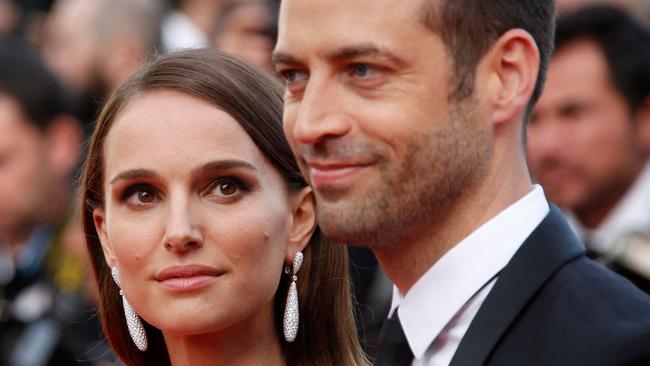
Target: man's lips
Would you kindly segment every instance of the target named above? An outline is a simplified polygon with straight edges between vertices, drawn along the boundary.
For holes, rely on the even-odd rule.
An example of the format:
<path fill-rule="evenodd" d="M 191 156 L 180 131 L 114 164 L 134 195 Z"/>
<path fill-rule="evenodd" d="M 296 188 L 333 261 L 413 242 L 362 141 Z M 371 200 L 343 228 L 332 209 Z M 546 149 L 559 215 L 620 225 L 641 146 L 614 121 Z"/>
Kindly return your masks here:
<path fill-rule="evenodd" d="M 188 265 L 181 265 L 169 267 L 157 273 L 154 277 L 154 279 L 162 284 L 168 289 L 176 291 L 184 291 L 197 289 L 206 286 L 220 276 L 223 272 L 213 267 L 197 264 L 192 264 Z"/>
<path fill-rule="evenodd" d="M 311 162 L 307 162 L 310 168 L 310 177 L 311 183 L 318 187 L 328 186 L 339 182 L 354 175 L 365 168 L 371 165 L 371 163 L 331 163 Z"/>

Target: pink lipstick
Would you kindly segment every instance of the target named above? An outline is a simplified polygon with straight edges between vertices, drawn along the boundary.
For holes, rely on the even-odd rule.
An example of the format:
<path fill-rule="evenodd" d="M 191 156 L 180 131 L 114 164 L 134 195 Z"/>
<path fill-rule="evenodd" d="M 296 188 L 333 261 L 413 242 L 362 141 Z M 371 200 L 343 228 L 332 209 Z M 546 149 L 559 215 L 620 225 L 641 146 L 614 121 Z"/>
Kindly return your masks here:
<path fill-rule="evenodd" d="M 216 278 L 222 274 L 222 272 L 213 267 L 196 264 L 192 264 L 188 265 L 181 265 L 169 267 L 157 273 L 153 278 L 171 291 L 187 291 L 196 290 L 207 286 L 216 280 Z"/>

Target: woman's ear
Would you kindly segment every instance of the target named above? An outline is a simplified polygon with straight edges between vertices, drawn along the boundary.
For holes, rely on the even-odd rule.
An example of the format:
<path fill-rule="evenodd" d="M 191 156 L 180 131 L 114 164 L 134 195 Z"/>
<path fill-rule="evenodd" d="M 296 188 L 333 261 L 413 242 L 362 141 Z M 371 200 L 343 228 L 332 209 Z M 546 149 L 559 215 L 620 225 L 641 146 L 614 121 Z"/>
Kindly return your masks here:
<path fill-rule="evenodd" d="M 289 264 L 293 263 L 296 252 L 301 251 L 307 246 L 317 226 L 315 199 L 311 187 L 306 187 L 297 192 L 292 193 L 291 200 L 292 219 L 290 224 L 289 237 L 289 243 L 286 254 L 285 263 Z"/>
<path fill-rule="evenodd" d="M 106 225 L 105 215 L 104 210 L 100 208 L 96 208 L 93 212 L 93 219 L 96 231 L 98 234 L 106 262 L 109 267 L 117 266 L 117 261 L 114 252 L 107 234 Z"/>
<path fill-rule="evenodd" d="M 488 53 L 489 72 L 493 75 L 490 94 L 493 119 L 494 123 L 501 123 L 511 121 L 516 118 L 523 116 L 536 85 L 540 66 L 540 54 L 537 46 L 532 36 L 527 32 L 521 29 L 513 29 L 502 35 Z"/>

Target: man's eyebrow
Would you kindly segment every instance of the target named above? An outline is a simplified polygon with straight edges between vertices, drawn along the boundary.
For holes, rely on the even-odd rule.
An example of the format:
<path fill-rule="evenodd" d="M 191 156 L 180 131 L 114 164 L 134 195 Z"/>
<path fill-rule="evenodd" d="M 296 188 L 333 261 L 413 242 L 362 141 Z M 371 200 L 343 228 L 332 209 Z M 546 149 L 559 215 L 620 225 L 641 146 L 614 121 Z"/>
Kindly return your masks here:
<path fill-rule="evenodd" d="M 298 59 L 286 53 L 277 51 L 273 51 L 271 58 L 271 62 L 273 66 L 274 66 L 281 63 L 286 64 L 299 64 L 300 62 Z"/>
<path fill-rule="evenodd" d="M 157 180 L 163 179 L 160 175 L 152 171 L 145 169 L 130 169 L 119 173 L 112 178 L 110 182 L 111 185 L 120 180 L 146 179 Z"/>
<path fill-rule="evenodd" d="M 345 61 L 363 57 L 371 57 L 385 59 L 393 63 L 400 65 L 405 63 L 405 61 L 394 53 L 387 49 L 378 47 L 371 44 L 361 44 L 357 45 L 344 47 L 327 54 L 326 58 L 333 61 Z"/>
<path fill-rule="evenodd" d="M 388 61 L 397 65 L 402 65 L 406 63 L 406 61 L 398 56 L 393 52 L 385 48 L 381 48 L 371 44 L 359 44 L 361 45 L 346 46 L 326 54 L 325 58 L 330 61 L 337 62 L 345 61 L 363 57 L 372 57 L 385 59 Z M 287 53 L 281 51 L 277 51 L 272 54 L 272 64 L 274 65 L 282 63 L 292 65 L 303 63 L 299 59 Z"/>
<path fill-rule="evenodd" d="M 227 160 L 221 160 L 209 162 L 199 167 L 192 169 L 191 176 L 199 176 L 213 172 L 226 170 L 233 169 L 242 169 L 251 171 L 253 173 L 257 173 L 258 169 L 252 164 L 242 160 L 232 159 Z"/>

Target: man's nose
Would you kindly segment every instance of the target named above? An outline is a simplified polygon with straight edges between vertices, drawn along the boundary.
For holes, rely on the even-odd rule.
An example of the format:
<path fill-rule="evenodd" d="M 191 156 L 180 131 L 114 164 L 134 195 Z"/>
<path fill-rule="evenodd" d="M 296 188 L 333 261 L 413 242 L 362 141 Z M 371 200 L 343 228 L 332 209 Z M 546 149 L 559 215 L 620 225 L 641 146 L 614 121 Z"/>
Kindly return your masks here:
<path fill-rule="evenodd" d="M 179 253 L 184 253 L 198 249 L 203 246 L 203 236 L 199 228 L 197 221 L 197 215 L 194 211 L 197 209 L 192 207 L 190 200 L 186 197 L 175 197 L 171 196 L 167 204 L 167 219 L 163 243 L 166 249 Z"/>
<path fill-rule="evenodd" d="M 350 113 L 346 106 L 345 89 L 333 79 L 320 78 L 312 76 L 305 89 L 294 116 L 293 125 L 288 133 L 292 135 L 292 140 L 301 144 L 316 144 L 331 138 L 341 137 L 348 133 L 352 127 Z"/>

